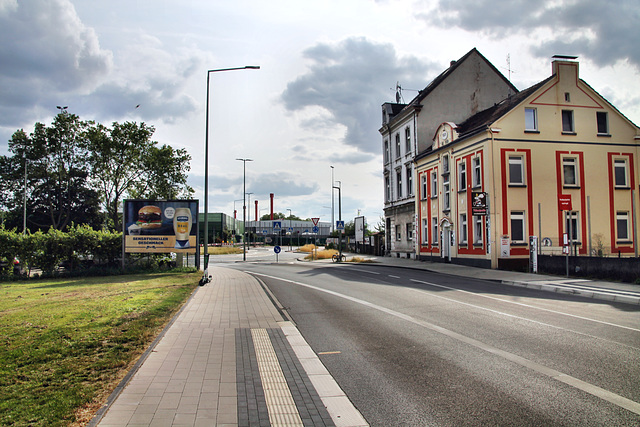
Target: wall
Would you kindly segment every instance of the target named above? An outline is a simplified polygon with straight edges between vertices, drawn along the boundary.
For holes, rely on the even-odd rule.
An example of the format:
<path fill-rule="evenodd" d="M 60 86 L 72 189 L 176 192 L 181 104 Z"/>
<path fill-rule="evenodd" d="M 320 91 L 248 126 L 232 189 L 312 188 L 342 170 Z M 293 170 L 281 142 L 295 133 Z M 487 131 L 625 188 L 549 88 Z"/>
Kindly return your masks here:
<path fill-rule="evenodd" d="M 593 257 L 592 257 L 569 257 L 569 272 L 571 277 L 599 278 L 605 280 L 613 280 L 633 283 L 637 283 L 640 278 L 640 260 L 636 258 Z M 566 256 L 553 256 L 539 255 L 538 260 L 539 272 L 542 274 L 566 275 Z"/>

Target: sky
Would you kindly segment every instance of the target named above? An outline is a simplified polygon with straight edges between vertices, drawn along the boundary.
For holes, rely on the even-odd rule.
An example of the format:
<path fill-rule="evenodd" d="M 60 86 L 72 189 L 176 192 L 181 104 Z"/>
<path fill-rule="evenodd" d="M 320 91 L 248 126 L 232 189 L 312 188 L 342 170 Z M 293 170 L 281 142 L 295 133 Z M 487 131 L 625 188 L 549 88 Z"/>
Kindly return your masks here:
<path fill-rule="evenodd" d="M 18 128 L 31 133 L 37 121 L 49 125 L 61 105 L 82 119 L 103 123 L 135 121 L 155 126 L 154 141 L 187 150 L 192 157 L 188 181 L 204 208 L 206 88 L 208 70 L 257 65 L 261 68 L 210 73 L 209 164 L 209 211 L 242 216 L 243 182 L 249 195 L 251 220 L 258 199 L 260 216 L 269 212 L 269 193 L 275 193 L 274 211 L 330 222 L 332 177 L 341 187 L 343 221 L 363 214 L 372 227 L 379 223 L 384 210 L 382 169 L 381 104 L 395 101 L 395 86 L 400 83 L 407 103 L 444 69 L 475 47 L 521 91 L 551 74 L 551 57 L 556 54 L 579 56 L 580 77 L 636 124 L 640 124 L 640 1 L 622 0 L 612 3 L 602 0 L 414 0 L 237 0 L 231 1 L 181 0 L 0 0 L 0 155 L 7 155 L 7 142 Z M 338 216 L 338 194 L 334 191 L 335 220 Z M 246 163 L 246 182 L 240 157 L 253 160 Z"/>

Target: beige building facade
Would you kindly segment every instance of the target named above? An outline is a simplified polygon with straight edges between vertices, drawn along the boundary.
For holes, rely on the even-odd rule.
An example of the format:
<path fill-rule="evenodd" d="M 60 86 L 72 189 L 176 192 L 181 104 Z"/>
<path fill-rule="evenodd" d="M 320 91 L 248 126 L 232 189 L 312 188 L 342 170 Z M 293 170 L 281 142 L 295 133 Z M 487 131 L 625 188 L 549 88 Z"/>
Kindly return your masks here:
<path fill-rule="evenodd" d="M 454 262 L 493 268 L 522 268 L 528 265 L 530 252 L 561 255 L 565 251 L 584 256 L 638 256 L 638 234 L 640 129 L 579 77 L 579 63 L 572 57 L 554 57 L 551 77 L 461 122 L 443 120 L 435 134 L 433 147 L 416 157 L 416 205 L 418 257 L 424 259 L 437 257 Z"/>

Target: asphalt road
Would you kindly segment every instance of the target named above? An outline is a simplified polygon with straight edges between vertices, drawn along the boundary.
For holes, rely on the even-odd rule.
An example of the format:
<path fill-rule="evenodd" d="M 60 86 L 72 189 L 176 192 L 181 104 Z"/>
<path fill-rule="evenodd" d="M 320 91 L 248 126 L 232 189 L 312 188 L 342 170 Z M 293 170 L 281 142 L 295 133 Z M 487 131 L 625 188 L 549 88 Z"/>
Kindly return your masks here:
<path fill-rule="evenodd" d="M 357 265 L 269 263 L 237 263 L 230 266 L 252 273 L 266 284 L 336 380 L 370 424 L 376 426 L 545 425 L 597 425 L 640 426 L 640 308 L 504 286 L 490 282 L 398 268 L 361 264 Z"/>

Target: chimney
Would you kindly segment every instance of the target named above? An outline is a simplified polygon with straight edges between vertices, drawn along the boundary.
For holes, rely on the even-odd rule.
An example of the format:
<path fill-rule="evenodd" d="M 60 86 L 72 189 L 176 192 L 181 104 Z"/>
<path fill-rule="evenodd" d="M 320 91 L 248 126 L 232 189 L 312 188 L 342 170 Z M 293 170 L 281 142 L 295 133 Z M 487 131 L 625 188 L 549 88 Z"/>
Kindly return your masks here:
<path fill-rule="evenodd" d="M 273 220 L 274 208 L 274 193 L 270 193 L 270 219 Z"/>
<path fill-rule="evenodd" d="M 258 215 L 258 200 L 255 200 L 255 221 L 257 222 L 259 220 Z"/>
<path fill-rule="evenodd" d="M 577 56 L 563 55 L 554 55 L 552 58 L 552 75 L 559 75 L 559 67 L 563 65 L 570 65 L 576 67 L 576 75 L 578 75 L 577 70 L 578 65 Z"/>

